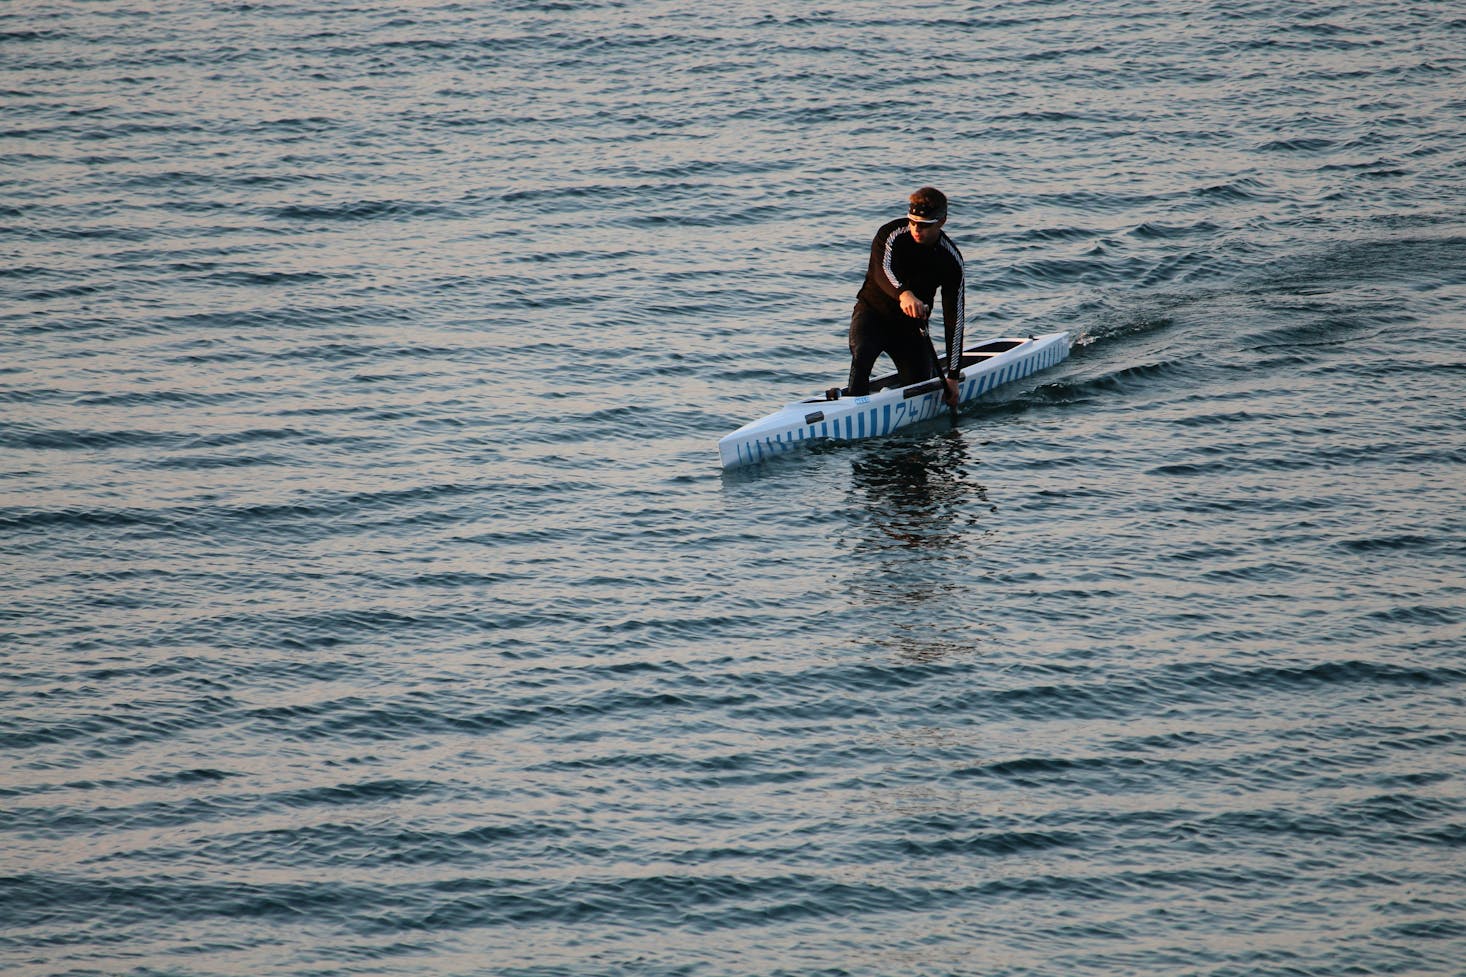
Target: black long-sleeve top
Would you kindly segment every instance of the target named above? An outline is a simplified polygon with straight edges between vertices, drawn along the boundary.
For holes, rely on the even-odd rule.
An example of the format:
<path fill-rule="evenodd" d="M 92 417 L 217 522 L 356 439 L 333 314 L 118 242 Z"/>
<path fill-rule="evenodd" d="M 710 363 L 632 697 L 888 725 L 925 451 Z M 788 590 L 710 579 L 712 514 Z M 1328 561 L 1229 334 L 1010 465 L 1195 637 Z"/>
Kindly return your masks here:
<path fill-rule="evenodd" d="M 907 288 L 929 307 L 933 306 L 937 288 L 941 288 L 945 333 L 945 357 L 943 364 L 949 373 L 959 370 L 965 327 L 964 286 L 964 261 L 957 247 L 943 230 L 937 243 L 927 247 L 917 243 L 910 232 L 907 220 L 902 218 L 882 226 L 873 239 L 867 272 L 857 298 L 883 316 L 908 322 L 916 329 L 924 323 L 903 314 L 898 297 Z"/>

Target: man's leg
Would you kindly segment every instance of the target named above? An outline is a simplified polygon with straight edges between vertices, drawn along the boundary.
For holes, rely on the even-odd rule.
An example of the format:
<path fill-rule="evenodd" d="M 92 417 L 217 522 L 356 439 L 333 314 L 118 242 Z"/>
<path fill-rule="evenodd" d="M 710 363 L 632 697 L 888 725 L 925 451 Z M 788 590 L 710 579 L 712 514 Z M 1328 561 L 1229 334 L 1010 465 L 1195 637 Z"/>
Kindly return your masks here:
<path fill-rule="evenodd" d="M 882 328 L 878 317 L 874 315 L 863 305 L 857 304 L 852 314 L 849 335 L 849 343 L 852 359 L 847 391 L 849 396 L 864 396 L 869 394 L 870 374 L 879 355 L 886 350 L 887 330 Z"/>
<path fill-rule="evenodd" d="M 891 343 L 887 351 L 896 365 L 900 376 L 900 382 L 903 386 L 929 379 L 938 375 L 939 367 L 927 330 L 923 327 L 919 329 L 911 328 L 902 329 Z"/>

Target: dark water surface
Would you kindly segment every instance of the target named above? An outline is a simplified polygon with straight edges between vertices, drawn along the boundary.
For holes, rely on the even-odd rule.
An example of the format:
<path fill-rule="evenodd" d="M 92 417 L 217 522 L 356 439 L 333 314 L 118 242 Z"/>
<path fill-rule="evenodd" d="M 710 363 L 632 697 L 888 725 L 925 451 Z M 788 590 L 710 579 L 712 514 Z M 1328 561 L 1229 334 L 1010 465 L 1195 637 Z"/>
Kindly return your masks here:
<path fill-rule="evenodd" d="M 14 975 L 1324 975 L 1466 974 L 1466 10 L 1460 3 L 838 2 L 828 4 L 99 2 L 0 5 L 0 308 L 0 746 L 0 971 Z M 1072 330 L 1073 357 L 946 422 L 723 474 L 714 444 L 729 429 L 844 376 L 844 330 L 871 234 L 923 182 L 944 188 L 968 264 L 969 336 Z"/>

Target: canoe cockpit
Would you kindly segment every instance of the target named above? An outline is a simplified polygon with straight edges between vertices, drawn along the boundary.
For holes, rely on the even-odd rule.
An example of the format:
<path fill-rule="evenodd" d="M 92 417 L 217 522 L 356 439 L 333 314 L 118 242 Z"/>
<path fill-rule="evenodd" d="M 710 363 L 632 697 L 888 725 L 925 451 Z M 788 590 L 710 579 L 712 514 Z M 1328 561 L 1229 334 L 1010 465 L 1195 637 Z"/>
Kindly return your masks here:
<path fill-rule="evenodd" d="M 961 359 L 961 369 L 966 369 L 992 357 L 1011 350 L 1032 340 L 1016 339 L 1003 339 L 990 341 L 964 350 Z M 893 373 L 871 380 L 869 392 L 873 393 L 899 385 L 899 374 Z M 833 399 L 831 390 L 825 396 L 802 401 L 802 403 L 815 403 L 826 402 Z M 848 396 L 848 388 L 841 388 L 837 394 L 841 397 Z"/>

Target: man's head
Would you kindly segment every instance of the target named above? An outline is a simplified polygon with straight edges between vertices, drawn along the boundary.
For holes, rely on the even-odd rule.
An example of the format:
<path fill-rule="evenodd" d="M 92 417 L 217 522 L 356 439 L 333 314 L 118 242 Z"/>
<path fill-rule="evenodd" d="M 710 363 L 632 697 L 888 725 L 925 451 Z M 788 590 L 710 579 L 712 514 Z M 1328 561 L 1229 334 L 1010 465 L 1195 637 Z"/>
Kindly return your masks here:
<path fill-rule="evenodd" d="M 947 199 L 941 191 L 929 186 L 914 191 L 909 197 L 908 210 L 908 224 L 912 235 L 920 244 L 934 244 L 940 237 L 940 229 L 945 223 L 947 212 Z"/>

